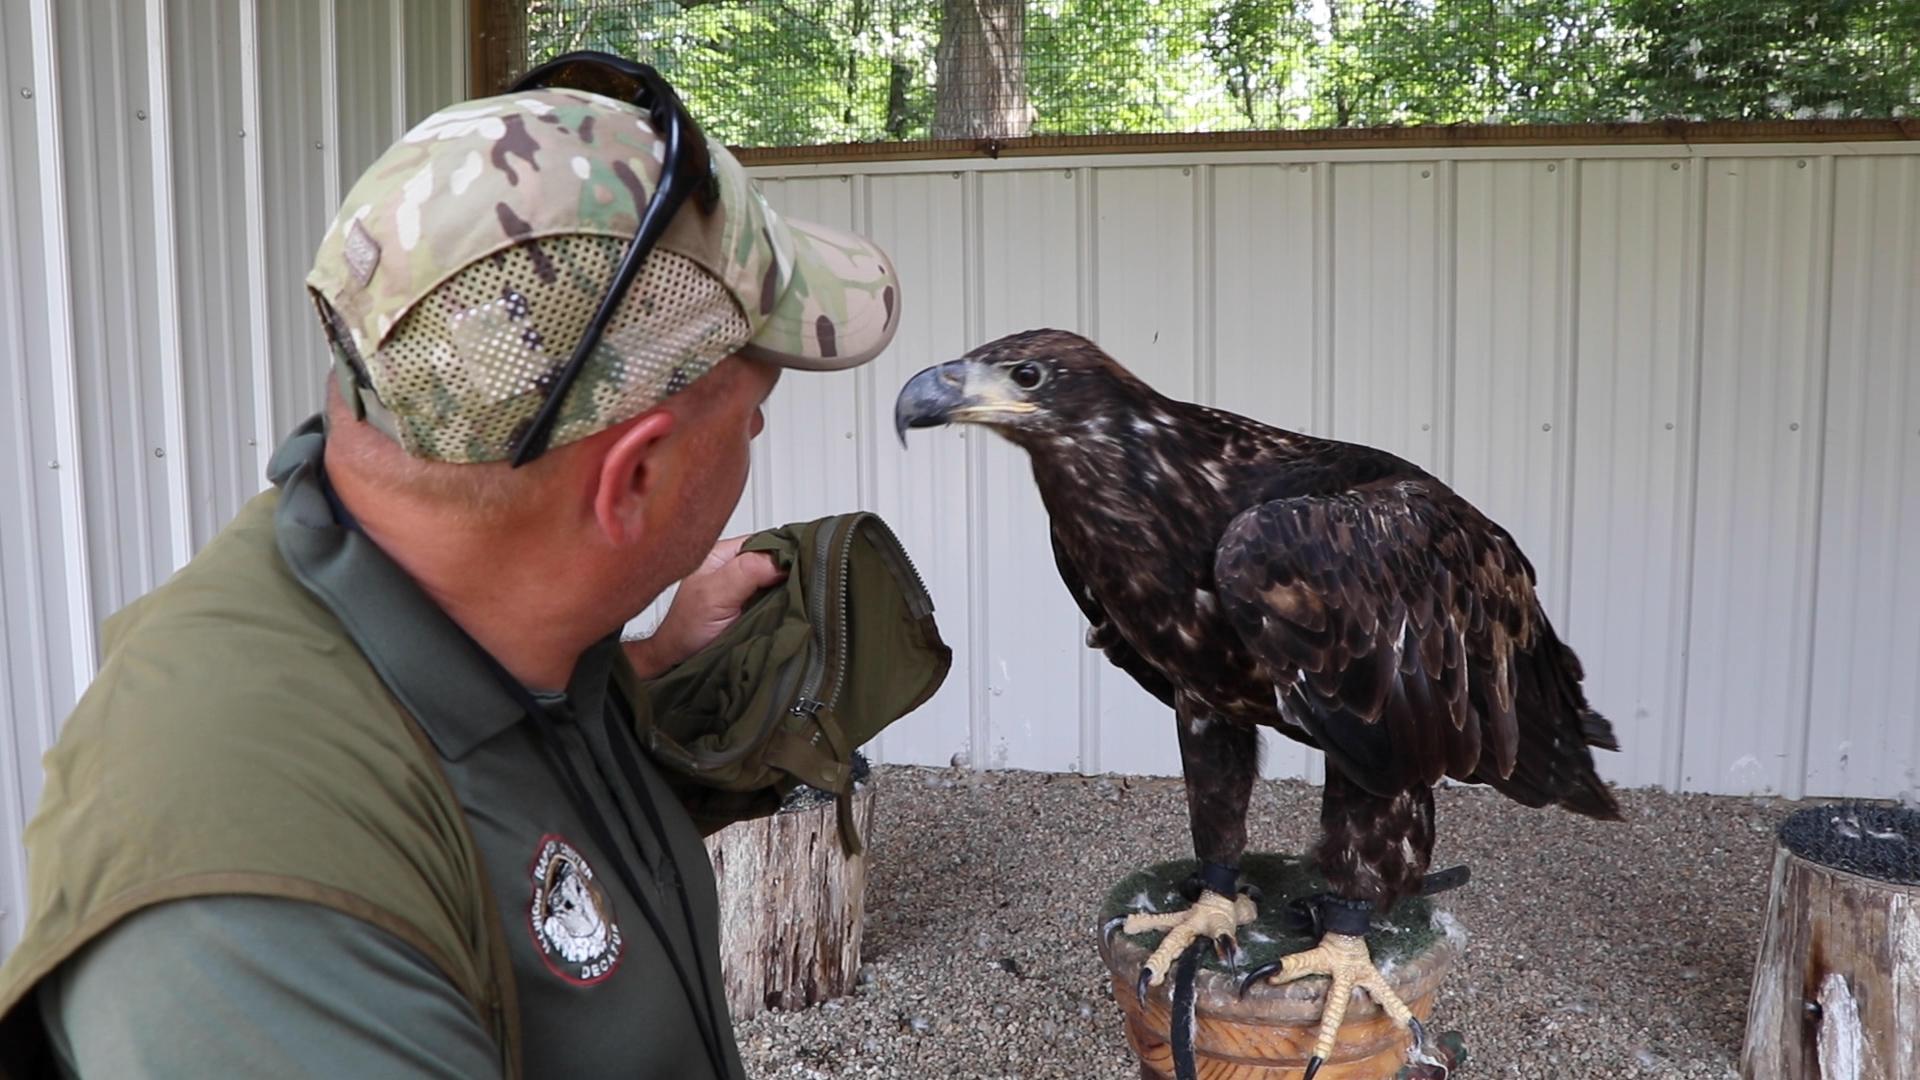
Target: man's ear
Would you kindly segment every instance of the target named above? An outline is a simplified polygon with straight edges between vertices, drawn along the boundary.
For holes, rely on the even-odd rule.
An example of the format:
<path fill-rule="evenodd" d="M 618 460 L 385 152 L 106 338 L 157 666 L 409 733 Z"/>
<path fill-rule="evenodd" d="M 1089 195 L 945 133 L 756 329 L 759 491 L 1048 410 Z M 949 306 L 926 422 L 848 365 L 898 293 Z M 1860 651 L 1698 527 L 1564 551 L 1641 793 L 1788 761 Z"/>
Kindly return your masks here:
<path fill-rule="evenodd" d="M 637 537 L 644 527 L 646 503 L 659 490 L 662 482 L 658 449 L 676 426 L 675 416 L 667 409 L 657 408 L 639 416 L 617 435 L 600 459 L 593 500 L 596 521 L 605 537 L 614 544 L 627 543 Z"/>

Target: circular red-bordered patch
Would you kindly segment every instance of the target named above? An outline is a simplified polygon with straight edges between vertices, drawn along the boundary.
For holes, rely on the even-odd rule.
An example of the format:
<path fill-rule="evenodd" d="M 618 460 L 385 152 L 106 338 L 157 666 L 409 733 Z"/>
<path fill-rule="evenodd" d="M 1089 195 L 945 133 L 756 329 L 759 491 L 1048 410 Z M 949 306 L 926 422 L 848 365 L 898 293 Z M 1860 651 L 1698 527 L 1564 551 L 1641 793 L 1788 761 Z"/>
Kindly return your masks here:
<path fill-rule="evenodd" d="M 624 940 L 614 912 L 612 901 L 584 856 L 563 836 L 550 833 L 542 836 L 529 867 L 531 890 L 527 926 L 534 945 L 551 971 L 561 978 L 577 985 L 593 985 L 610 977 L 624 957 Z"/>

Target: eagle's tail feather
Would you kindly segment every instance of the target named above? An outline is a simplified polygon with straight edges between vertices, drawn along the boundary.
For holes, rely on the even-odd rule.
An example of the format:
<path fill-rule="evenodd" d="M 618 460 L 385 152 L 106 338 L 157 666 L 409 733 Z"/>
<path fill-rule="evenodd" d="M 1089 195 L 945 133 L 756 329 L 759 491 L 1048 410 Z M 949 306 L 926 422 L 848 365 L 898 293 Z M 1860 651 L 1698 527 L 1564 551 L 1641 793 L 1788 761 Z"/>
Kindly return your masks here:
<path fill-rule="evenodd" d="M 1610 722 L 1601 714 L 1589 707 L 1579 710 L 1579 715 L 1582 735 L 1587 745 L 1613 751 L 1620 751 L 1620 745 Z"/>
<path fill-rule="evenodd" d="M 1515 709 L 1519 723 L 1519 740 L 1511 776 L 1489 776 L 1482 780 L 1524 805 L 1536 807 L 1552 804 L 1598 820 L 1620 820 L 1620 809 L 1611 791 L 1597 773 L 1590 747 L 1619 748 L 1610 722 L 1587 703 L 1579 685 L 1580 667 L 1572 652 L 1548 633 L 1548 638 L 1535 649 L 1515 656 Z M 1481 772 L 1492 772 L 1491 761 L 1483 761 Z"/>

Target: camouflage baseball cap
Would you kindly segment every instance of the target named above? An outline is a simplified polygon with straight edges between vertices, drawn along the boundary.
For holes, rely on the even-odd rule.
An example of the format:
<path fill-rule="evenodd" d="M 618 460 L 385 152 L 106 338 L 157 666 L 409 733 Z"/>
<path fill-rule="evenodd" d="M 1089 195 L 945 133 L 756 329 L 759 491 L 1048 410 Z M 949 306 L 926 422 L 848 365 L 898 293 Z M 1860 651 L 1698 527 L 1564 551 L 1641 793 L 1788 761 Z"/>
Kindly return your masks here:
<path fill-rule="evenodd" d="M 666 146 L 640 107 L 578 89 L 541 89 L 478 99 L 442 109 L 410 130 L 367 169 L 344 198 L 306 280 L 335 354 L 341 387 L 357 410 L 417 456 L 459 462 L 500 460 L 543 403 L 549 380 L 566 364 L 604 294 L 660 178 Z M 708 140 L 720 199 L 709 213 L 692 200 L 682 205 L 658 241 L 563 406 L 550 443 L 557 447 L 639 414 L 735 353 L 786 367 L 829 371 L 863 364 L 886 348 L 899 324 L 900 288 L 889 256 L 865 238 L 777 214 L 724 145 Z"/>

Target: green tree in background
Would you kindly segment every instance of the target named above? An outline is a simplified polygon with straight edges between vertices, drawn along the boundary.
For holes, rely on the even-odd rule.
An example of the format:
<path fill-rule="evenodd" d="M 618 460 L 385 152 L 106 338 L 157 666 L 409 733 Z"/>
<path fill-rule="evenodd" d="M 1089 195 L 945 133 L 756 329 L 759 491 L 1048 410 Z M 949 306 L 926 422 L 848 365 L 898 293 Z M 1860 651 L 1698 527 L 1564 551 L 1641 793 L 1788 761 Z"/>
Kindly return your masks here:
<path fill-rule="evenodd" d="M 1615 0 L 1613 5 L 1623 33 L 1635 44 L 1609 98 L 1647 115 L 1737 119 L 1899 116 L 1920 104 L 1920 0 L 1757 0 L 1745 3 L 1677 3 L 1654 0 Z"/>
<path fill-rule="evenodd" d="M 1030 0 L 1029 71 L 1036 110 L 1035 133 L 1082 134 L 1117 132 L 1198 131 L 1242 127 L 1216 73 L 1206 69 L 1204 37 L 1209 19 L 1208 5 L 1164 0 L 1158 4 L 1136 0 Z"/>
<path fill-rule="evenodd" d="M 670 77 L 710 132 L 734 145 L 771 146 L 957 137 L 1506 123 L 1901 116 L 1920 107 L 1920 0 L 658 0 L 532 0 L 522 5 L 529 63 L 571 48 L 599 47 L 652 63 Z"/>

